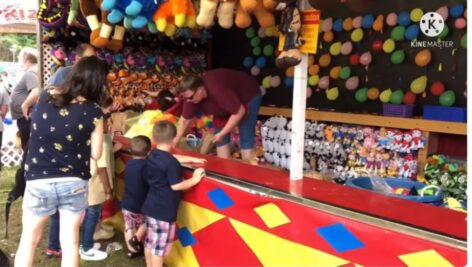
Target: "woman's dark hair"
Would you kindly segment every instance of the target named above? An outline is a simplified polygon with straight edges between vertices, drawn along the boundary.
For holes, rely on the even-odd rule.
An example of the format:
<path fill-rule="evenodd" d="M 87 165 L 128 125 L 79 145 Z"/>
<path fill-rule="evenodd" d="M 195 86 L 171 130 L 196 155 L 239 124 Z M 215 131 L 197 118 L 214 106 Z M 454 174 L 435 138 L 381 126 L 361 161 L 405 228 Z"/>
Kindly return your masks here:
<path fill-rule="evenodd" d="M 163 90 L 157 95 L 157 99 L 156 100 L 159 106 L 159 109 L 163 111 L 165 111 L 175 105 L 176 102 L 174 94 L 173 94 L 168 90 Z"/>
<path fill-rule="evenodd" d="M 108 67 L 105 61 L 102 60 L 95 56 L 81 58 L 73 67 L 66 79 L 65 83 L 59 88 L 59 94 L 49 96 L 49 101 L 55 106 L 61 108 L 69 105 L 76 97 L 81 96 L 87 100 L 98 104 L 103 107 L 109 96 L 106 87 L 106 76 L 108 71 Z"/>
<path fill-rule="evenodd" d="M 292 6 L 290 6 L 284 10 L 281 17 L 281 21 L 279 24 L 278 30 L 282 33 L 285 34 L 289 32 L 290 28 L 294 15 L 296 8 Z"/>
<path fill-rule="evenodd" d="M 197 88 L 203 85 L 203 79 L 199 76 L 193 75 L 189 75 L 184 78 L 178 87 L 178 91 L 181 93 L 182 93 L 188 90 L 195 91 L 196 91 Z"/>

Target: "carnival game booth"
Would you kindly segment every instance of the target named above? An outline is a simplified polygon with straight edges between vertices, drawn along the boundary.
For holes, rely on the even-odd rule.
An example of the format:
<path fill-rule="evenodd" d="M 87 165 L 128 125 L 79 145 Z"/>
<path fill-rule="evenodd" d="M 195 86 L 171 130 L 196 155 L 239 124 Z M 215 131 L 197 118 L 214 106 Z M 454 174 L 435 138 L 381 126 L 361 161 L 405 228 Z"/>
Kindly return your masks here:
<path fill-rule="evenodd" d="M 466 219 L 465 207 L 467 180 L 465 164 L 458 157 L 465 157 L 466 111 L 466 2 L 461 0 L 375 1 L 362 0 L 330 1 L 191 1 L 187 0 L 139 1 L 130 8 L 105 0 L 100 6 L 89 0 L 56 2 L 44 0 L 37 15 L 41 24 L 43 82 L 47 81 L 56 68 L 73 63 L 73 47 L 79 42 L 88 42 L 97 47 L 97 54 L 110 64 L 109 82 L 110 94 L 128 111 L 113 114 L 114 131 L 125 136 L 115 136 L 115 141 L 123 144 L 124 150 L 116 154 L 116 200 L 108 203 L 103 215 L 104 221 L 120 229 L 123 224 L 118 205 L 124 189 L 123 170 L 130 157 L 125 151 L 128 140 L 136 134 L 150 135 L 152 124 L 163 119 L 176 122 L 179 114 L 177 106 L 167 111 L 149 110 L 155 93 L 165 89 L 174 90 L 184 75 L 201 73 L 210 68 L 224 67 L 246 71 L 259 81 L 263 95 L 260 121 L 257 126 L 257 151 L 260 166 L 252 166 L 236 161 L 180 150 L 175 152 L 208 158 L 207 177 L 194 189 L 186 193 L 179 211 L 178 229 L 173 251 L 167 263 L 171 266 L 239 265 L 332 266 L 457 266 L 466 264 Z M 188 148 L 204 144 L 214 128 L 212 118 L 202 114 L 189 134 Z M 298 37 L 276 27 L 296 5 L 302 10 L 302 25 Z M 442 30 L 434 37 L 427 36 L 421 26 L 423 16 L 431 11 L 437 13 L 443 20 Z M 275 12 L 276 2 L 287 2 L 290 8 Z M 432 199 L 432 205 L 410 200 Z M 287 45 L 287 40 L 299 40 L 301 35 L 303 42 Z M 238 134 L 236 129 L 232 134 L 232 141 L 237 144 Z M 186 175 L 191 174 L 192 166 L 186 166 Z M 452 115 L 445 118 L 439 115 L 445 112 Z M 234 157 L 238 157 L 236 145 Z"/>

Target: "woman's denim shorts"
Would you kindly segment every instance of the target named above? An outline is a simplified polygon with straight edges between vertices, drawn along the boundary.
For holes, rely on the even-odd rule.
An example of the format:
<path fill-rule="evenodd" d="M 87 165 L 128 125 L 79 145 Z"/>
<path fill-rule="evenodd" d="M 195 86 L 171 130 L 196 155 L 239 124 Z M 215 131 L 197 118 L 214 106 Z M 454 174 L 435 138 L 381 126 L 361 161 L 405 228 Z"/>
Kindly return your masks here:
<path fill-rule="evenodd" d="M 66 212 L 74 214 L 79 214 L 87 208 L 88 204 L 87 200 L 88 182 L 82 179 L 72 180 L 62 182 L 55 179 L 55 181 L 50 183 L 46 182 L 47 183 L 32 181 L 34 182 L 27 182 L 23 202 L 23 209 L 28 210 L 37 216 L 49 216 L 53 214 L 58 210 L 61 212 Z"/>

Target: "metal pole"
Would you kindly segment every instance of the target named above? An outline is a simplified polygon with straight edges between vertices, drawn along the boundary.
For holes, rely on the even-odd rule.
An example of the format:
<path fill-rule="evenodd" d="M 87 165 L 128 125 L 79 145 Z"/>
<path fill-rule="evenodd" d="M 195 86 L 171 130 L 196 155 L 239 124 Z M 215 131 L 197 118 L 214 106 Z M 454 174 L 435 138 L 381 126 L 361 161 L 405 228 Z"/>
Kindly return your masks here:
<path fill-rule="evenodd" d="M 305 125 L 306 93 L 307 95 L 307 78 L 308 58 L 308 54 L 303 54 L 301 63 L 295 67 L 294 78 L 292 109 L 292 128 L 291 137 L 292 143 L 291 147 L 290 178 L 292 180 L 299 180 L 303 178 L 304 145 Z M 299 10 L 303 12 L 305 5 L 305 0 L 299 1 Z"/>

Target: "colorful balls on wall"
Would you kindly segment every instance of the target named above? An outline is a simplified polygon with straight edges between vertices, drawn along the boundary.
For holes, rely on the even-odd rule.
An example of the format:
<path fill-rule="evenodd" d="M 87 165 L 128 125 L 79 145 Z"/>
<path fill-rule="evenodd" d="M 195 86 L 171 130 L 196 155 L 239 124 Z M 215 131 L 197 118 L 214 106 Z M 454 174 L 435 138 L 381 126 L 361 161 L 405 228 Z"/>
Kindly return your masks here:
<path fill-rule="evenodd" d="M 384 22 L 384 16 L 382 15 L 378 15 L 374 22 L 372 26 L 372 28 L 374 31 L 378 31 L 379 32 L 383 30 Z"/>
<path fill-rule="evenodd" d="M 393 52 L 390 59 L 393 64 L 399 64 L 403 63 L 404 59 L 405 59 L 405 55 L 404 50 L 398 50 L 394 52 Z"/>
<path fill-rule="evenodd" d="M 350 77 L 351 75 L 351 68 L 349 66 L 346 66 L 342 67 L 339 73 L 339 78 L 344 79 L 346 79 Z"/>
<path fill-rule="evenodd" d="M 418 8 L 413 9 L 410 13 L 410 17 L 411 21 L 415 22 L 419 22 L 421 19 L 424 13 L 422 9 Z"/>
<path fill-rule="evenodd" d="M 428 49 L 422 49 L 416 54 L 415 59 L 415 64 L 420 67 L 422 67 L 426 66 L 430 63 L 431 59 L 431 51 Z"/>
<path fill-rule="evenodd" d="M 330 17 L 331 18 L 327 18 L 322 21 L 321 24 L 320 28 L 322 32 L 328 32 L 332 30 L 333 24 L 333 19 Z"/>
<path fill-rule="evenodd" d="M 257 47 L 259 46 L 261 41 L 260 42 L 260 38 L 256 36 L 257 37 L 253 37 L 250 42 L 251 46 L 253 47 Z"/>
<path fill-rule="evenodd" d="M 355 98 L 358 103 L 365 103 L 363 102 L 367 101 L 367 88 L 362 88 L 358 90 L 357 91 L 355 95 Z"/>
<path fill-rule="evenodd" d="M 321 67 L 326 67 L 330 65 L 331 63 L 331 56 L 327 53 L 325 54 L 324 54 L 319 58 L 318 62 Z"/>
<path fill-rule="evenodd" d="M 442 31 L 439 35 L 438 37 L 442 39 L 444 39 L 449 33 L 449 28 L 447 24 L 444 24 L 444 27 Z"/>
<path fill-rule="evenodd" d="M 423 93 L 426 88 L 427 82 L 427 77 L 426 75 L 422 75 L 411 82 L 410 87 L 410 89 L 413 93 L 418 94 L 419 94 Z"/>
<path fill-rule="evenodd" d="M 260 68 L 256 66 L 253 66 L 250 71 L 251 73 L 251 75 L 256 76 L 258 76 L 260 73 Z"/>
<path fill-rule="evenodd" d="M 249 56 L 248 56 L 244 58 L 243 62 L 243 66 L 246 68 L 251 68 L 251 67 L 253 64 L 253 58 Z"/>
<path fill-rule="evenodd" d="M 359 53 L 353 53 L 355 54 L 351 54 L 349 58 L 349 64 L 353 66 L 355 66 L 359 64 L 360 62 L 360 57 Z"/>
<path fill-rule="evenodd" d="M 461 37 L 460 41 L 460 45 L 463 49 L 467 49 L 467 34 L 465 34 Z"/>
<path fill-rule="evenodd" d="M 444 21 L 448 19 L 449 14 L 449 10 L 447 6 L 441 6 L 437 11 L 436 9 L 436 13 L 437 13 L 442 17 Z"/>
<path fill-rule="evenodd" d="M 363 39 L 364 35 L 363 30 L 360 28 L 358 28 L 353 31 L 352 30 L 351 36 L 351 40 L 354 42 L 359 42 Z"/>
<path fill-rule="evenodd" d="M 261 27 L 260 29 L 259 27 L 258 33 L 258 37 L 261 38 L 265 38 L 267 36 L 266 31 L 266 29 Z"/>
<path fill-rule="evenodd" d="M 280 76 L 275 76 L 271 78 L 271 85 L 272 87 L 276 87 L 280 86 L 281 82 L 281 80 Z"/>
<path fill-rule="evenodd" d="M 391 94 L 390 101 L 393 104 L 401 104 L 403 100 L 404 94 L 402 90 L 401 89 L 397 89 Z"/>
<path fill-rule="evenodd" d="M 258 56 L 261 55 L 262 50 L 261 49 L 260 47 L 254 47 L 252 51 L 252 52 L 254 56 Z"/>
<path fill-rule="evenodd" d="M 313 90 L 312 89 L 311 87 L 307 87 L 306 98 L 310 98 L 312 95 Z"/>
<path fill-rule="evenodd" d="M 353 22 L 352 18 L 348 17 L 349 18 L 344 19 L 342 26 L 344 31 L 351 31 L 353 29 L 353 25 L 352 22 Z"/>
<path fill-rule="evenodd" d="M 391 38 L 396 41 L 398 41 L 403 40 L 405 35 L 405 31 L 406 31 L 404 26 L 397 26 L 392 30 L 391 34 Z"/>
<path fill-rule="evenodd" d="M 354 76 L 347 79 L 345 85 L 346 89 L 351 90 L 356 90 L 359 84 L 359 78 L 358 76 Z"/>
<path fill-rule="evenodd" d="M 309 75 L 317 75 L 319 73 L 319 69 L 320 69 L 319 65 L 311 65 L 310 67 L 309 65 L 308 71 Z"/>
<path fill-rule="evenodd" d="M 407 91 L 404 95 L 403 99 L 403 103 L 407 105 L 413 105 L 416 101 L 416 96 L 413 92 L 409 91 Z"/>
<path fill-rule="evenodd" d="M 343 28 L 343 19 L 341 18 L 339 18 L 335 20 L 333 24 L 333 31 L 338 32 L 342 32 Z"/>
<path fill-rule="evenodd" d="M 380 92 L 378 88 L 372 87 L 373 88 L 369 88 L 367 92 L 367 98 L 370 100 L 374 100 L 378 99 Z"/>
<path fill-rule="evenodd" d="M 372 56 L 370 52 L 371 51 L 366 51 L 368 52 L 364 52 L 360 57 L 360 63 L 365 66 L 368 66 L 372 61 Z"/>
<path fill-rule="evenodd" d="M 436 96 L 440 96 L 445 91 L 445 87 L 443 83 L 440 81 L 435 81 L 431 86 L 430 90 L 432 95 Z"/>
<path fill-rule="evenodd" d="M 337 99 L 339 95 L 339 91 L 338 87 L 334 87 L 334 88 L 329 89 L 326 91 L 326 95 L 328 100 L 333 101 Z"/>
<path fill-rule="evenodd" d="M 374 16 L 371 14 L 367 15 L 362 18 L 362 28 L 366 29 L 370 29 L 372 27 L 374 20 Z"/>
<path fill-rule="evenodd" d="M 285 73 L 287 77 L 293 77 L 294 75 L 294 67 L 290 67 L 286 69 Z"/>
<path fill-rule="evenodd" d="M 352 43 L 351 41 L 347 41 L 343 43 L 341 47 L 341 54 L 344 55 L 349 55 L 352 51 L 353 48 Z"/>
<path fill-rule="evenodd" d="M 308 80 L 308 84 L 311 86 L 316 86 L 318 84 L 319 80 L 319 76 L 317 75 L 312 75 L 314 76 L 310 76 Z"/>
<path fill-rule="evenodd" d="M 292 77 L 287 77 L 284 82 L 285 86 L 289 87 L 293 86 L 294 80 Z"/>
<path fill-rule="evenodd" d="M 329 75 L 331 79 L 338 79 L 340 75 L 341 68 L 340 66 L 336 66 L 332 68 L 331 69 Z"/>
<path fill-rule="evenodd" d="M 447 90 L 440 96 L 439 101 L 440 105 L 445 106 L 453 106 L 455 102 L 456 98 L 454 91 L 450 90 Z"/>
<path fill-rule="evenodd" d="M 465 19 L 461 17 L 456 19 L 454 24 L 455 26 L 455 28 L 460 29 L 464 29 L 466 27 L 466 23 L 467 24 Z"/>
<path fill-rule="evenodd" d="M 331 55 L 336 56 L 340 54 L 341 50 L 341 42 L 336 42 L 334 43 L 330 46 L 329 51 Z"/>
<path fill-rule="evenodd" d="M 329 81 L 329 76 L 324 76 L 320 78 L 318 83 L 318 87 L 321 89 L 327 89 L 329 87 L 330 79 Z"/>
<path fill-rule="evenodd" d="M 271 76 L 267 76 L 263 78 L 262 82 L 262 86 L 267 89 L 271 87 L 271 81 L 272 77 Z"/>
<path fill-rule="evenodd" d="M 449 12 L 451 17 L 456 18 L 462 16 L 462 15 L 464 11 L 464 6 L 461 4 L 456 4 L 451 7 Z"/>
<path fill-rule="evenodd" d="M 327 31 L 329 32 L 325 32 L 323 35 L 323 41 L 327 42 L 328 43 L 332 42 L 334 38 L 334 33 L 331 31 Z"/>
<path fill-rule="evenodd" d="M 258 57 L 260 58 L 257 58 L 256 62 L 256 66 L 260 68 L 261 69 L 265 67 L 267 62 L 266 57 L 262 56 Z"/>
<path fill-rule="evenodd" d="M 381 92 L 379 98 L 382 103 L 387 103 L 389 102 L 392 95 L 392 92 L 390 88 L 388 89 L 387 89 Z"/>
<path fill-rule="evenodd" d="M 395 48 L 395 43 L 393 39 L 390 38 L 388 39 L 383 43 L 383 47 L 382 48 L 385 53 L 389 53 L 388 54 L 393 52 Z"/>
<path fill-rule="evenodd" d="M 255 32 L 254 28 L 250 27 L 252 28 L 248 28 L 245 33 L 246 37 L 249 39 L 253 38 L 255 36 Z"/>
<path fill-rule="evenodd" d="M 387 15 L 386 20 L 387 25 L 392 27 L 396 25 L 397 23 L 397 18 L 398 18 L 396 13 L 392 12 Z"/>
<path fill-rule="evenodd" d="M 417 24 L 413 24 L 407 27 L 405 34 L 405 38 L 410 41 L 416 39 L 419 33 L 419 26 Z"/>
<path fill-rule="evenodd" d="M 263 48 L 263 53 L 265 56 L 269 56 L 273 55 L 274 51 L 274 47 L 271 45 L 265 45 Z"/>
<path fill-rule="evenodd" d="M 362 16 L 358 16 L 354 18 L 352 22 L 353 28 L 357 28 L 356 29 L 361 27 L 362 25 Z"/>
<path fill-rule="evenodd" d="M 409 12 L 407 11 L 403 11 L 399 13 L 397 21 L 400 26 L 407 26 L 411 23 L 410 16 Z"/>

